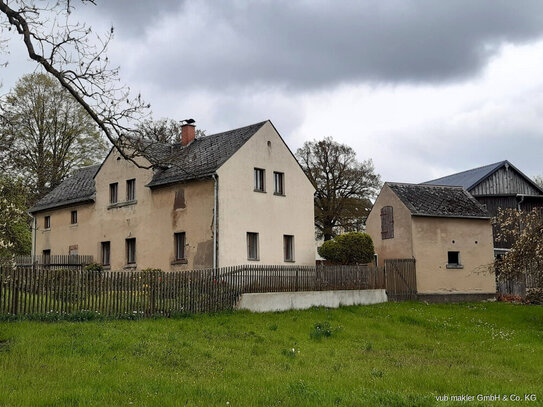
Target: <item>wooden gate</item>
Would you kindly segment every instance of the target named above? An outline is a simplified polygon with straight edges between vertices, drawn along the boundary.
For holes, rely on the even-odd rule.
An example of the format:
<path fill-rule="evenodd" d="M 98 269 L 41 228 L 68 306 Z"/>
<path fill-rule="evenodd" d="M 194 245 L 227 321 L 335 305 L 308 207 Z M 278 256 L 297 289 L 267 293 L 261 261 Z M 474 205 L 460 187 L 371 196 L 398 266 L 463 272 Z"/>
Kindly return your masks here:
<path fill-rule="evenodd" d="M 387 259 L 385 262 L 385 278 L 387 294 L 389 301 L 416 300 L 417 298 L 416 272 L 415 263 L 415 259 Z"/>

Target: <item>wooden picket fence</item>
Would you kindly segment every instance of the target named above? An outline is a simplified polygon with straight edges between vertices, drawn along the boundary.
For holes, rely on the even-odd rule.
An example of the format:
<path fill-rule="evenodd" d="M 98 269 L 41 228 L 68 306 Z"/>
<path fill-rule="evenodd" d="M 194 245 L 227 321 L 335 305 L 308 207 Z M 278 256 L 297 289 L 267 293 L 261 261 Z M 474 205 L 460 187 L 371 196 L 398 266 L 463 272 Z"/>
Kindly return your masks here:
<path fill-rule="evenodd" d="M 128 315 L 141 316 L 212 312 L 233 308 L 242 293 L 268 292 L 376 289 L 385 287 L 384 269 L 370 266 L 329 266 L 307 267 L 255 266 L 241 266 L 202 270 L 165 272 L 159 271 L 91 271 L 80 268 L 59 269 L 50 267 L 4 267 L 0 268 L 0 314 L 8 314 L 71 313 L 81 311 L 91 311 L 112 316 Z"/>
<path fill-rule="evenodd" d="M 28 267 L 32 266 L 45 267 L 67 267 L 74 268 L 81 267 L 93 263 L 93 255 L 20 255 L 13 258 L 14 259 L 6 258 L 0 259 L 0 263 L 3 264 L 12 262 L 19 267 Z"/>

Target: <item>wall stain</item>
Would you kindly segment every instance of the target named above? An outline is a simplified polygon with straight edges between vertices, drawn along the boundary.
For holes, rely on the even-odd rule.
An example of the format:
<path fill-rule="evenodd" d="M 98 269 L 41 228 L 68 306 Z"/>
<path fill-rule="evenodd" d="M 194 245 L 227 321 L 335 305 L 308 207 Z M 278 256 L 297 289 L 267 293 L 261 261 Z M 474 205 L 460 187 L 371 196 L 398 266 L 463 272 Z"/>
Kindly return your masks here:
<path fill-rule="evenodd" d="M 213 259 L 213 239 L 211 239 L 206 241 L 198 243 L 196 253 L 194 259 L 194 265 L 197 266 L 212 267 Z"/>

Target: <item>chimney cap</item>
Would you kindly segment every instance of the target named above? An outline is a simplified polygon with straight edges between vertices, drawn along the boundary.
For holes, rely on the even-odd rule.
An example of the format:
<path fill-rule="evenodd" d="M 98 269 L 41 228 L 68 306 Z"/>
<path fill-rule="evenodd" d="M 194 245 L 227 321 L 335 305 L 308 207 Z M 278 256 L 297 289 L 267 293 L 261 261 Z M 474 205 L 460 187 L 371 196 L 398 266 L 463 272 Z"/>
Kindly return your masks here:
<path fill-rule="evenodd" d="M 180 121 L 184 124 L 181 125 L 193 125 L 195 122 L 195 120 L 191 118 L 187 119 Z"/>

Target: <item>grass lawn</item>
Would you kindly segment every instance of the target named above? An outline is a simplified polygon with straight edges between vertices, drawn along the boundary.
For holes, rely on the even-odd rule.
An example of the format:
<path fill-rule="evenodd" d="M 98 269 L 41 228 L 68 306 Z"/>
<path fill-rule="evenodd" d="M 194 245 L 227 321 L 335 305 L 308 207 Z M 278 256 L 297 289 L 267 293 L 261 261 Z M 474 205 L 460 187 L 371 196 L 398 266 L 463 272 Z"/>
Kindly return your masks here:
<path fill-rule="evenodd" d="M 262 314 L 240 312 L 193 316 L 185 318 L 130 321 L 54 322 L 0 322 L 0 406 L 140 406 L 144 405 L 253 406 L 360 406 L 543 405 L 543 307 L 497 303 L 446 305 L 429 305 L 421 303 L 386 303 L 381 305 Z M 461 403 L 436 401 L 435 395 L 514 395 L 536 394 L 537 401 L 477 402 Z"/>

